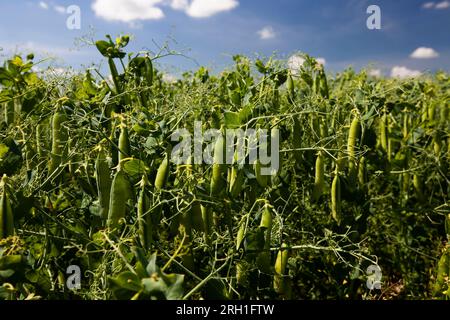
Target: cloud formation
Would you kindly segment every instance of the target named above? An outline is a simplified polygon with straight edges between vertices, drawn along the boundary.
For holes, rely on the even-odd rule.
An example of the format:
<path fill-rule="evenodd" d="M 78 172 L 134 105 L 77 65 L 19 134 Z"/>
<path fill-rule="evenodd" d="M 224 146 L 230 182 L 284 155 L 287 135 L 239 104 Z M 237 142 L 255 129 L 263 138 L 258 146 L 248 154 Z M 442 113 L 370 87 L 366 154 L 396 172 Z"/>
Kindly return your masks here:
<path fill-rule="evenodd" d="M 256 33 L 259 35 L 259 36 L 261 40 L 266 40 L 270 39 L 275 38 L 276 35 L 274 30 L 271 26 L 268 26 L 264 27 Z"/>
<path fill-rule="evenodd" d="M 416 70 L 411 70 L 404 66 L 394 66 L 391 70 L 391 77 L 403 79 L 407 78 L 411 78 L 418 77 L 422 74 L 420 71 Z"/>
<path fill-rule="evenodd" d="M 426 9 L 431 9 L 442 10 L 450 8 L 450 1 L 446 0 L 439 2 L 427 2 L 422 5 L 423 8 Z"/>
<path fill-rule="evenodd" d="M 180 10 L 185 12 L 189 16 L 195 18 L 206 18 L 217 14 L 223 12 L 229 11 L 235 9 L 240 3 L 236 0 L 193 0 L 189 2 L 188 0 L 171 0 L 171 7 L 176 10 Z"/>
<path fill-rule="evenodd" d="M 435 58 L 439 57 L 439 54 L 433 48 L 423 47 L 418 47 L 410 56 L 411 58 L 420 59 L 428 59 Z"/>
<path fill-rule="evenodd" d="M 48 4 L 46 2 L 42 1 L 39 2 L 39 7 L 41 7 L 43 9 L 47 10 L 48 8 Z"/>
<path fill-rule="evenodd" d="M 66 7 L 58 5 L 55 5 L 54 8 L 55 11 L 61 14 L 67 13 L 66 12 Z"/>
<path fill-rule="evenodd" d="M 238 0 L 94 0 L 92 4 L 92 8 L 97 17 L 101 18 L 108 21 L 116 21 L 125 22 L 132 25 L 138 21 L 149 20 L 156 20 L 164 18 L 165 14 L 162 7 L 169 7 L 174 10 L 183 11 L 189 16 L 195 18 L 206 18 L 217 14 L 221 12 L 229 11 L 237 7 L 239 4 Z"/>
<path fill-rule="evenodd" d="M 108 21 L 117 21 L 129 23 L 140 20 L 156 20 L 164 18 L 164 12 L 156 5 L 162 4 L 164 0 L 93 0 L 92 8 L 97 17 L 99 17 Z"/>

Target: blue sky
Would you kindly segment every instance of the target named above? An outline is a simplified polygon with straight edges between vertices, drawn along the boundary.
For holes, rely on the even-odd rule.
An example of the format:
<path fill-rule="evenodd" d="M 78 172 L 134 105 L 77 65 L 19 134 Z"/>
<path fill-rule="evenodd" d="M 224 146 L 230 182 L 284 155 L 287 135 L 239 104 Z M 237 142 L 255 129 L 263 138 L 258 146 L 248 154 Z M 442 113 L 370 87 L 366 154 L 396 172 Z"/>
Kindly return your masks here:
<path fill-rule="evenodd" d="M 49 54 L 58 57 L 52 64 L 77 68 L 102 61 L 102 57 L 92 47 L 76 45 L 76 39 L 83 36 L 99 39 L 108 33 L 114 36 L 123 33 L 131 33 L 134 37 L 129 49 L 135 51 L 146 49 L 157 51 L 158 46 L 167 42 L 172 49 L 187 55 L 161 59 L 162 68 L 174 74 L 203 65 L 217 71 L 231 64 L 231 55 L 241 53 L 254 57 L 258 55 L 269 56 L 275 53 L 278 57 L 286 59 L 299 50 L 324 59 L 328 71 L 339 71 L 351 65 L 357 69 L 373 64 L 373 68 L 382 74 L 412 75 L 422 72 L 444 69 L 450 72 L 450 1 L 392 0 L 375 1 L 355 0 L 317 0 L 313 1 L 293 0 L 78 0 L 52 0 L 38 1 L 27 0 L 23 1 L 0 1 L 0 39 L 1 59 L 17 50 L 24 53 L 31 51 L 37 52 L 39 57 Z M 381 8 L 381 30 L 369 30 L 366 26 L 367 15 L 366 10 L 373 3 Z M 66 27 L 66 21 L 69 16 L 64 10 L 72 4 L 81 8 L 81 30 L 71 30 Z"/>

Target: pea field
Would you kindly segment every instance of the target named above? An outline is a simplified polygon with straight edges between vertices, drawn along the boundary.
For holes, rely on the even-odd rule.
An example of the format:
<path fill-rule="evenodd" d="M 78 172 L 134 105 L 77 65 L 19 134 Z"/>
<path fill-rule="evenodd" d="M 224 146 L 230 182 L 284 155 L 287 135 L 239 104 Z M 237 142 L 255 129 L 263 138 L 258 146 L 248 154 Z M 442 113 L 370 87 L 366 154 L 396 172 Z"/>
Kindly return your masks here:
<path fill-rule="evenodd" d="M 2 59 L 0 70 L 0 300 L 158 300 L 280 300 L 354 299 L 359 300 L 450 299 L 450 76 L 443 71 L 408 79 L 371 77 L 365 69 L 359 72 L 349 69 L 332 75 L 312 57 L 303 54 L 304 64 L 294 71 L 281 58 L 258 59 L 235 55 L 227 68 L 215 74 L 203 66 L 173 81 L 166 81 L 158 63 L 165 57 L 127 51 L 129 36 L 107 37 L 94 43 L 105 66 L 55 77 L 37 70 L 33 53 Z M 224 138 L 213 142 L 213 163 L 173 162 L 171 156 L 176 144 L 171 135 L 177 130 L 194 131 L 195 123 L 201 123 L 201 130 L 266 129 L 279 140 L 279 169 L 263 175 L 261 162 L 221 163 L 215 161 L 223 151 Z"/>

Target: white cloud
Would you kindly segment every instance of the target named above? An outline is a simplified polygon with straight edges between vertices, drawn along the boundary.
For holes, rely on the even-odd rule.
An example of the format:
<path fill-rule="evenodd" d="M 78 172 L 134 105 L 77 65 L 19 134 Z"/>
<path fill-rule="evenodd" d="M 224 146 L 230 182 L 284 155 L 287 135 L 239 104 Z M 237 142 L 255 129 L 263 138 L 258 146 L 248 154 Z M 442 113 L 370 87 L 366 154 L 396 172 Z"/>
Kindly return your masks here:
<path fill-rule="evenodd" d="M 450 8 L 450 1 L 446 0 L 436 3 L 434 2 L 427 2 L 422 5 L 423 8 L 428 9 L 433 9 L 441 10 Z"/>
<path fill-rule="evenodd" d="M 118 21 L 130 23 L 139 20 L 154 20 L 163 18 L 164 14 L 162 10 L 156 6 L 164 2 L 164 0 L 94 0 L 92 8 L 97 16 L 109 21 Z"/>
<path fill-rule="evenodd" d="M 186 14 L 194 18 L 206 18 L 212 16 L 221 12 L 229 11 L 237 7 L 240 3 L 236 0 L 193 0 L 189 2 L 188 0 L 171 0 L 171 6 L 173 9 L 185 11 Z"/>
<path fill-rule="evenodd" d="M 326 64 L 326 59 L 322 57 L 317 57 L 319 58 L 316 58 L 317 63 L 323 66 L 327 65 Z"/>
<path fill-rule="evenodd" d="M 48 4 L 46 3 L 47 2 L 41 1 L 39 2 L 39 6 L 43 9 L 47 10 L 48 8 Z"/>
<path fill-rule="evenodd" d="M 59 13 L 64 14 L 66 13 L 66 8 L 64 6 L 56 5 L 53 7 L 55 11 Z"/>
<path fill-rule="evenodd" d="M 382 74 L 380 69 L 371 69 L 367 71 L 369 76 L 378 78 L 381 77 Z"/>
<path fill-rule="evenodd" d="M 293 55 L 289 58 L 287 63 L 289 69 L 293 75 L 297 75 L 300 74 L 300 69 L 303 64 L 304 64 L 305 60 L 303 57 L 297 54 Z"/>
<path fill-rule="evenodd" d="M 408 78 L 417 77 L 421 75 L 422 74 L 420 71 L 416 70 L 412 70 L 407 68 L 408 67 L 400 66 L 394 66 L 391 70 L 391 77 L 402 78 Z"/>
<path fill-rule="evenodd" d="M 276 35 L 273 28 L 270 26 L 266 26 L 257 32 L 261 40 L 266 40 L 270 39 L 275 38 Z"/>
<path fill-rule="evenodd" d="M 189 4 L 188 0 L 172 0 L 170 6 L 175 10 L 182 10 L 184 11 L 188 9 L 189 8 Z"/>
<path fill-rule="evenodd" d="M 439 55 L 434 49 L 425 47 L 418 47 L 410 56 L 411 58 L 420 59 L 426 59 L 435 58 L 439 57 Z"/>
<path fill-rule="evenodd" d="M 435 9 L 445 9 L 450 8 L 450 1 L 443 1 L 441 2 L 440 2 L 435 5 Z"/>

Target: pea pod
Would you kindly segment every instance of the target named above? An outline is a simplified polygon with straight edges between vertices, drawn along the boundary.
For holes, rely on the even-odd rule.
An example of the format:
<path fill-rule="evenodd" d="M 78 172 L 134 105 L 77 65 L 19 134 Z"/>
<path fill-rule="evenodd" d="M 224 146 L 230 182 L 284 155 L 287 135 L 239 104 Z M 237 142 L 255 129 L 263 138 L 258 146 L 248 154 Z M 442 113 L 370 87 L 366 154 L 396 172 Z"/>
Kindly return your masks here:
<path fill-rule="evenodd" d="M 96 178 L 97 182 L 97 190 L 100 208 L 100 214 L 102 218 L 106 221 L 108 217 L 110 198 L 110 194 L 112 181 L 111 181 L 109 164 L 108 164 L 105 151 L 101 148 L 97 157 L 95 165 Z"/>
<path fill-rule="evenodd" d="M 366 163 L 366 159 L 364 156 L 360 158 L 358 165 L 358 180 L 360 187 L 361 188 L 365 188 L 365 185 L 367 181 L 367 174 Z"/>
<path fill-rule="evenodd" d="M 5 103 L 5 121 L 7 125 L 11 125 L 14 123 L 15 119 L 15 105 L 14 100 L 10 100 L 10 101 Z"/>
<path fill-rule="evenodd" d="M 245 236 L 246 229 L 246 225 L 247 217 L 245 216 L 241 219 L 240 223 L 236 238 L 236 250 L 239 250 L 244 240 Z"/>
<path fill-rule="evenodd" d="M 261 219 L 260 226 L 264 232 L 264 250 L 258 255 L 257 260 L 257 264 L 260 270 L 265 273 L 270 273 L 271 256 L 270 253 L 271 236 L 272 228 L 272 208 L 270 204 L 266 203 L 263 208 Z"/>
<path fill-rule="evenodd" d="M 320 87 L 319 89 L 320 93 L 323 98 L 328 99 L 329 97 L 329 91 L 327 78 L 324 70 L 323 67 L 320 69 L 319 76 L 319 83 Z"/>
<path fill-rule="evenodd" d="M 169 152 L 167 152 L 165 156 L 158 169 L 156 176 L 154 185 L 156 190 L 160 190 L 164 188 L 167 182 L 169 175 L 170 171 L 169 160 Z"/>
<path fill-rule="evenodd" d="M 388 118 L 386 113 L 384 113 L 380 120 L 379 127 L 380 132 L 379 133 L 379 140 L 381 148 L 386 152 L 388 151 Z"/>
<path fill-rule="evenodd" d="M 286 295 L 288 292 L 288 282 L 286 270 L 289 257 L 289 252 L 286 244 L 283 244 L 278 252 L 275 264 L 275 271 L 273 285 L 275 292 L 281 295 Z"/>
<path fill-rule="evenodd" d="M 212 173 L 210 185 L 210 195 L 214 196 L 219 194 L 222 189 L 223 185 L 223 177 L 224 165 L 223 165 L 225 145 L 223 134 L 220 134 L 216 141 L 214 148 L 214 159 L 212 167 Z"/>
<path fill-rule="evenodd" d="M 348 161 L 349 169 L 349 179 L 352 184 L 355 182 L 357 173 L 356 171 L 356 167 L 355 148 L 357 140 L 360 134 L 360 126 L 361 128 L 359 117 L 355 116 L 351 124 L 348 139 L 347 145 L 347 149 L 349 156 L 349 163 Z"/>
<path fill-rule="evenodd" d="M 315 202 L 319 200 L 320 196 L 322 196 L 324 190 L 325 184 L 325 179 L 324 174 L 325 166 L 324 155 L 322 151 L 320 151 L 316 159 L 315 170 L 315 178 L 314 187 L 312 195 L 312 200 Z"/>
<path fill-rule="evenodd" d="M 256 178 L 257 181 L 260 186 L 264 188 L 267 186 L 269 178 L 267 175 L 263 175 L 261 171 L 262 171 L 262 166 L 259 160 L 256 160 L 254 164 L 254 170 Z"/>
<path fill-rule="evenodd" d="M 341 218 L 341 191 L 340 178 L 338 173 L 336 173 L 333 179 L 331 191 L 331 211 L 333 219 L 339 224 L 340 224 Z"/>
<path fill-rule="evenodd" d="M 8 187 L 8 176 L 4 175 L 0 183 L 0 187 L 2 191 L 0 199 L 0 239 L 8 237 L 14 235 L 14 218 L 10 200 L 10 197 Z"/>
<path fill-rule="evenodd" d="M 439 157 L 441 153 L 442 149 L 442 144 L 443 146 L 442 139 L 441 135 L 439 131 L 436 131 L 434 135 L 433 136 L 433 149 L 436 156 Z"/>
<path fill-rule="evenodd" d="M 111 185 L 110 198 L 109 210 L 108 215 L 107 226 L 111 228 L 118 227 L 120 220 L 125 218 L 127 206 L 127 202 L 131 197 L 131 186 L 129 181 L 126 175 L 123 170 L 119 170 L 115 175 Z"/>
<path fill-rule="evenodd" d="M 118 146 L 119 148 L 118 159 L 120 165 L 124 159 L 130 156 L 130 144 L 128 130 L 125 123 L 123 121 L 121 124 L 121 129 L 119 137 L 119 142 Z"/>
<path fill-rule="evenodd" d="M 421 176 L 418 174 L 414 174 L 413 179 L 413 184 L 415 192 L 416 197 L 419 202 L 424 202 L 425 200 L 425 198 L 423 192 L 423 184 Z"/>
<path fill-rule="evenodd" d="M 147 193 L 147 187 L 149 183 L 146 175 L 144 174 L 140 183 L 140 187 L 141 189 L 139 194 L 137 210 L 138 218 L 138 228 L 139 238 L 142 246 L 146 249 L 150 249 L 153 241 L 153 224 L 149 210 L 150 210 L 150 200 Z"/>
<path fill-rule="evenodd" d="M 447 246 L 444 250 L 440 259 L 438 263 L 437 270 L 436 281 L 433 290 L 433 295 L 440 298 L 445 297 L 450 298 L 450 279 L 449 281 L 450 273 L 450 246 Z"/>
<path fill-rule="evenodd" d="M 147 84 L 148 87 L 152 86 L 153 82 L 153 66 L 152 61 L 150 57 L 146 56 L 145 59 L 145 69 L 146 67 L 145 77 Z"/>
<path fill-rule="evenodd" d="M 446 215 L 445 222 L 445 229 L 447 236 L 447 237 L 450 242 L 450 213 Z"/>
<path fill-rule="evenodd" d="M 229 176 L 230 180 L 229 189 L 230 196 L 233 198 L 237 198 L 242 190 L 244 181 L 244 173 L 241 169 L 240 171 L 236 166 L 233 166 L 230 171 L 230 175 Z"/>
<path fill-rule="evenodd" d="M 52 119 L 52 141 L 51 158 L 49 168 L 49 172 L 52 172 L 56 170 L 62 162 L 63 158 L 63 154 L 64 146 L 67 140 L 67 135 L 66 131 L 63 127 L 63 125 L 67 120 L 65 113 L 61 109 L 59 105 Z"/>

